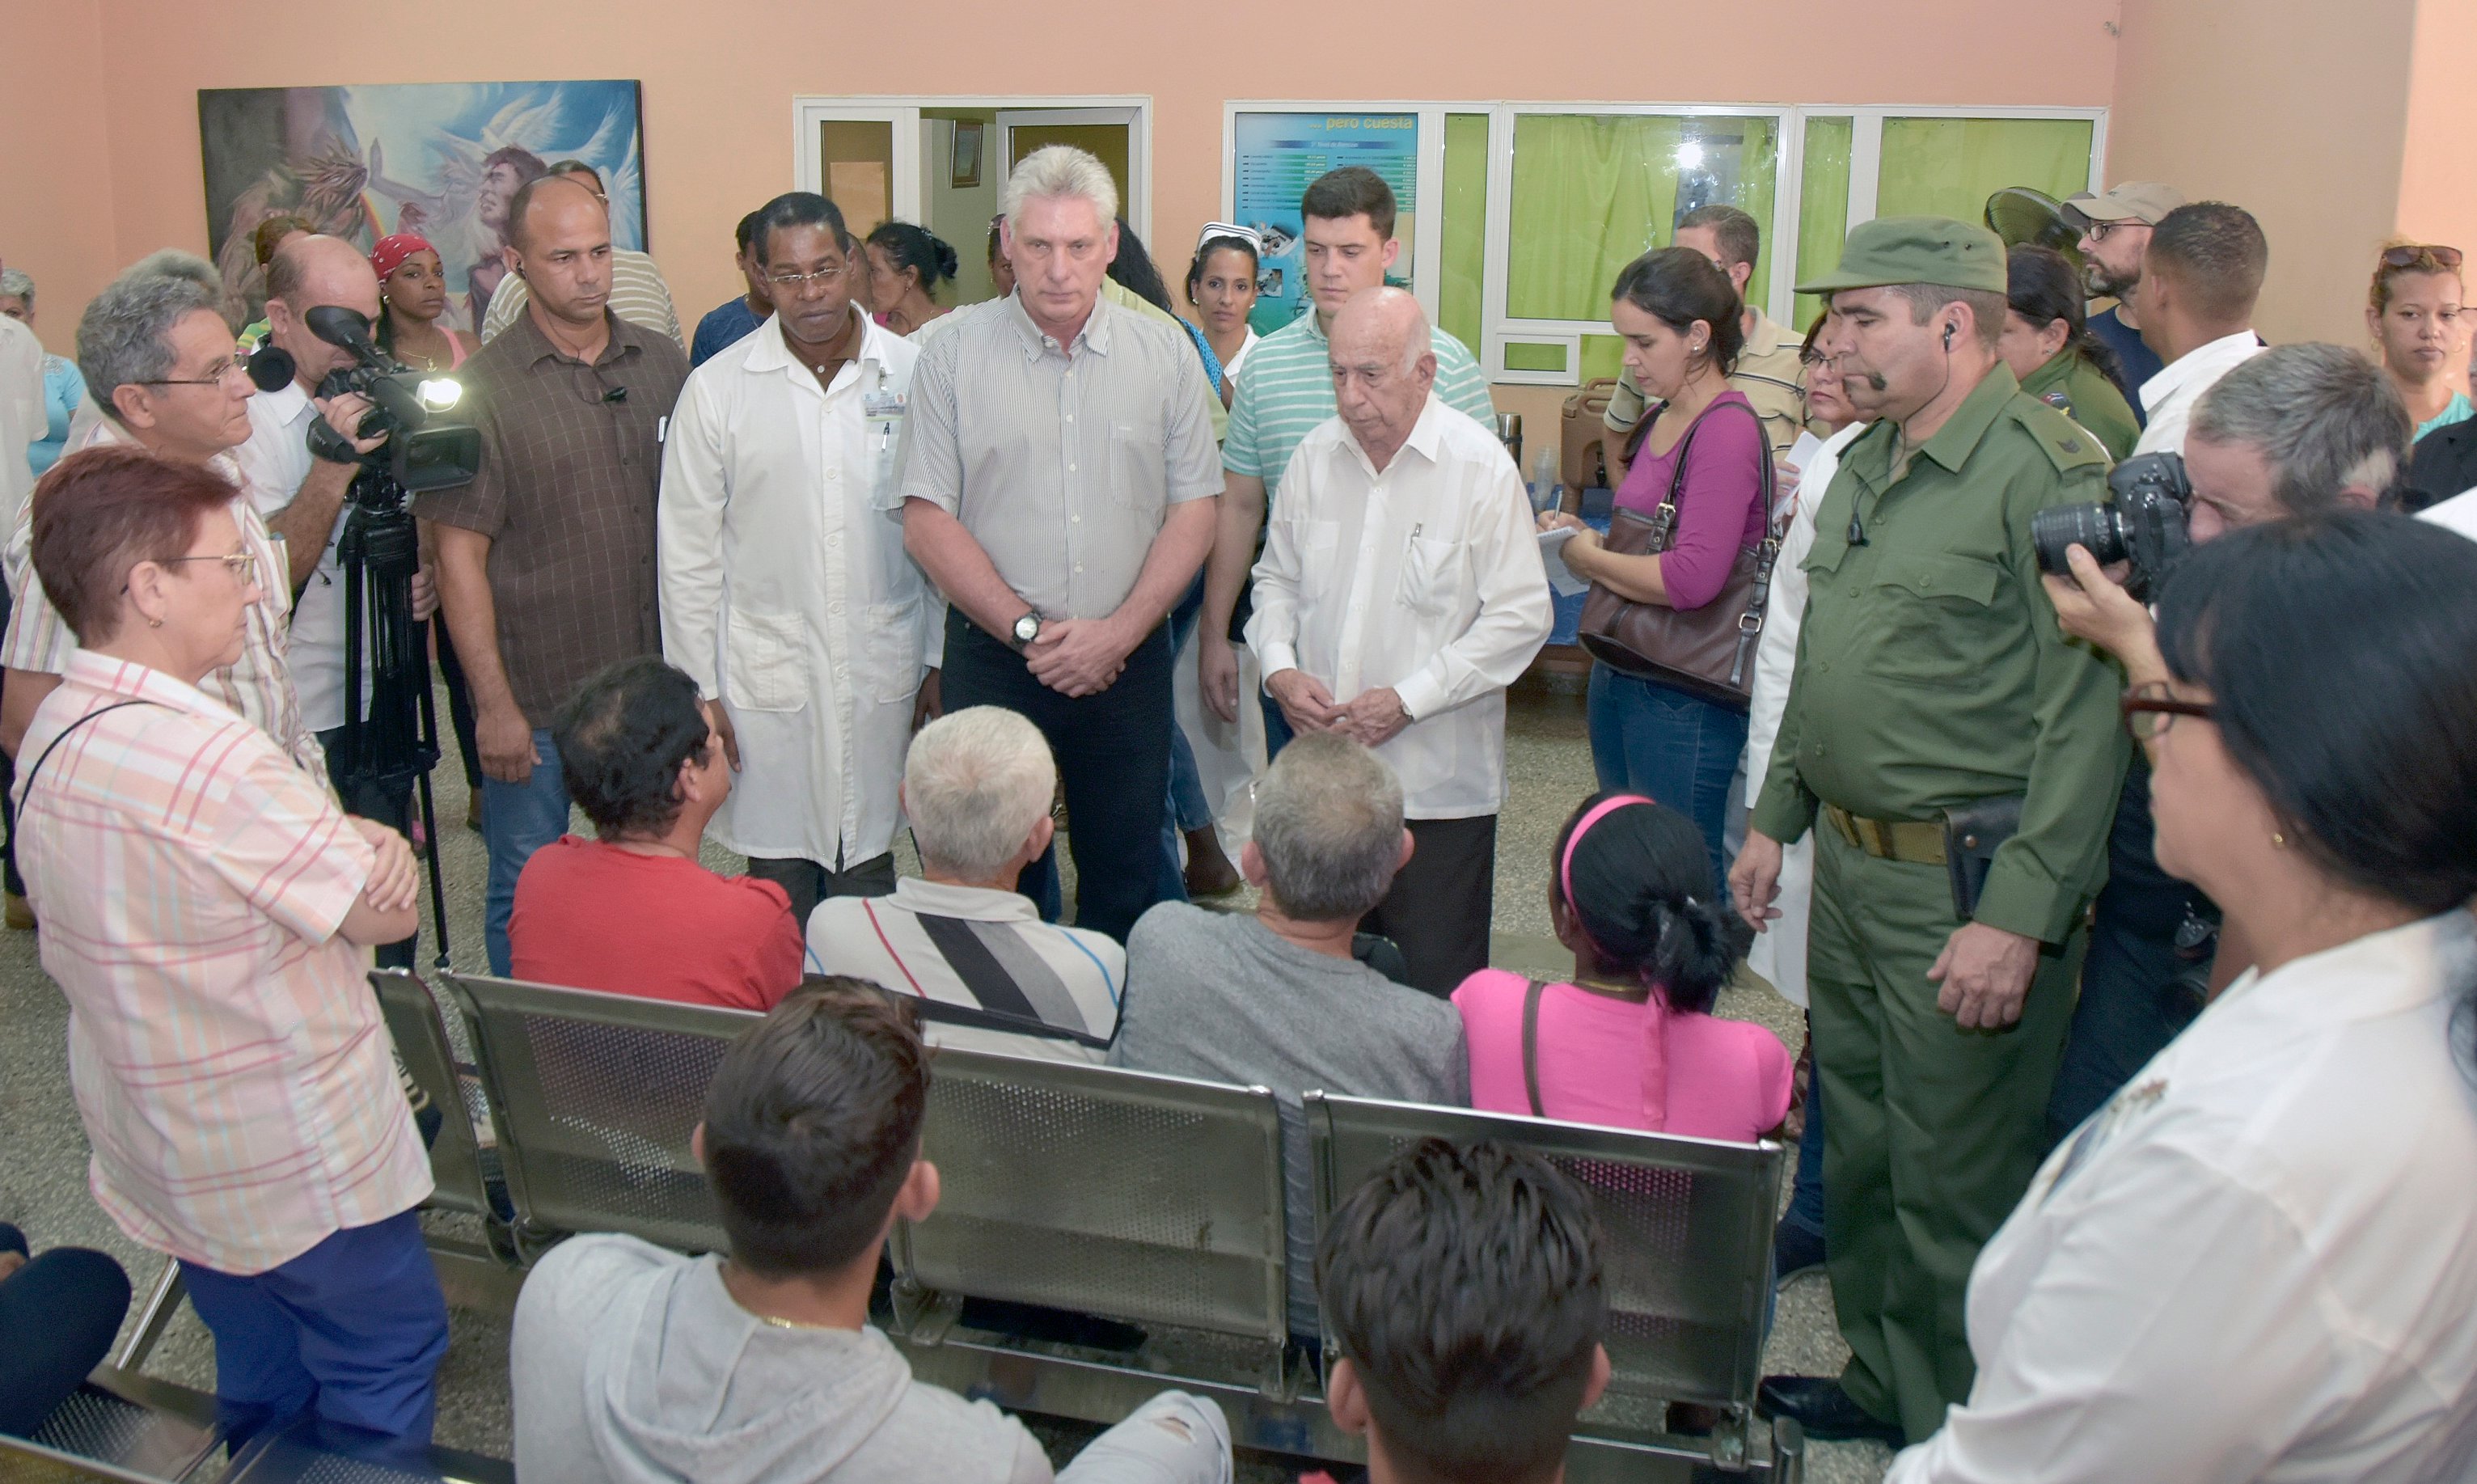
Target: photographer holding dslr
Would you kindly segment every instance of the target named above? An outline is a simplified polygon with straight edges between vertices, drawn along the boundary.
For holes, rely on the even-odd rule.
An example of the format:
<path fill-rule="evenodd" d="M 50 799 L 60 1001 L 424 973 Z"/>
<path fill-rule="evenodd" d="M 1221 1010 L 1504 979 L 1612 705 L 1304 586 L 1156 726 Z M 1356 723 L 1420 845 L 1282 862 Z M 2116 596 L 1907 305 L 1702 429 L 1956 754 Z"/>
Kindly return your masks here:
<path fill-rule="evenodd" d="M 374 405 L 358 391 L 323 397 L 317 390 L 330 373 L 355 365 L 352 352 L 316 335 L 305 317 L 314 309 L 336 305 L 375 321 L 380 312 L 379 277 L 370 261 L 349 242 L 329 236 L 304 236 L 287 241 L 268 263 L 267 340 L 251 364 L 263 391 L 248 403 L 251 437 L 235 451 L 256 507 L 287 546 L 289 570 L 282 577 L 295 595 L 288 655 L 305 726 L 317 736 L 345 811 L 411 835 L 412 775 L 401 770 L 378 779 L 357 774 L 339 753 L 347 724 L 345 576 L 339 547 L 350 490 L 366 456 L 387 442 L 388 435 L 357 436 Z M 425 620 L 437 606 L 431 575 L 425 570 L 413 579 L 413 618 Z M 378 961 L 385 967 L 413 967 L 413 943 L 383 946 Z M 373 668 L 364 626 L 361 695 L 352 705 L 367 701 Z M 322 419 L 331 435 L 318 442 L 340 459 L 313 453 L 312 432 Z M 290 378 L 269 386 L 289 367 Z"/>
<path fill-rule="evenodd" d="M 2267 350 L 2228 370 L 2194 405 L 2180 460 L 2171 454 L 2136 456 L 2112 476 L 2113 505 L 2051 512 L 2037 532 L 2044 581 L 2064 632 L 2106 649 L 2123 663 L 2131 688 L 2163 682 L 2167 675 L 2145 597 L 2188 548 L 2239 527 L 2347 506 L 2373 507 L 2392 486 L 2409 454 L 2412 424 L 2383 370 L 2352 350 L 2311 342 Z M 2192 887 L 2163 872 L 2154 855 L 2148 759 L 2137 753 L 2119 797 L 2110 842 L 2108 881 L 2100 895 L 2078 1003 L 2048 1110 L 2050 1133 L 2061 1140 L 2102 1105 L 2189 1022 L 2215 987 L 2252 961 L 2251 948 L 2229 938 L 2212 949 L 2216 910 Z"/>

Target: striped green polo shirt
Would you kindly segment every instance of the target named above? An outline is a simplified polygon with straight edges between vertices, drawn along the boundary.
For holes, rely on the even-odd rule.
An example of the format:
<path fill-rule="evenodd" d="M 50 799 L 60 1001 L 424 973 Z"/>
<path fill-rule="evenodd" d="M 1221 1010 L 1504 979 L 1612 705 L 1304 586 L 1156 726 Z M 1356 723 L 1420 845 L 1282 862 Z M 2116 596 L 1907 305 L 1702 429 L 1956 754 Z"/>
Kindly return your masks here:
<path fill-rule="evenodd" d="M 1247 356 L 1231 413 L 1222 451 L 1225 470 L 1261 479 L 1265 487 L 1267 511 L 1291 456 L 1310 432 L 1338 413 L 1326 340 L 1312 308 L 1286 327 L 1262 340 Z M 1432 346 L 1439 362 L 1434 392 L 1448 406 L 1480 421 L 1493 433 L 1494 410 L 1486 379 L 1469 350 L 1442 328 L 1432 328 Z"/>

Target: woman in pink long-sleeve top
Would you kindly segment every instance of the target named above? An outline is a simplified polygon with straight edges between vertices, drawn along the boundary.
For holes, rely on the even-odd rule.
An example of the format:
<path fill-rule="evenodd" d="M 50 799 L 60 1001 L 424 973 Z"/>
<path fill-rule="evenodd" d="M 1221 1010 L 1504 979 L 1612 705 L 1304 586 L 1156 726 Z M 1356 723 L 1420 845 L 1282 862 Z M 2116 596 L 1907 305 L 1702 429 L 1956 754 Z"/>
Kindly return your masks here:
<path fill-rule="evenodd" d="M 1718 600 L 1740 552 L 1761 543 L 1767 520 L 1761 491 L 1768 446 L 1754 409 L 1726 380 L 1742 344 L 1742 306 L 1729 278 L 1698 252 L 1675 247 L 1647 252 L 1620 272 L 1613 294 L 1612 320 L 1626 342 L 1625 363 L 1657 407 L 1641 422 L 1636 451 L 1615 504 L 1649 516 L 1677 485 L 1677 525 L 1669 550 L 1647 556 L 1614 555 L 1586 527 L 1563 549 L 1566 565 L 1578 575 L 1633 601 L 1692 611 Z M 1589 689 L 1589 727 L 1600 788 L 1644 792 L 1686 813 L 1703 834 L 1716 878 L 1726 877 L 1721 843 L 1731 782 L 1747 737 L 1747 714 L 1675 688 L 1593 665 Z M 1683 444 L 1684 481 L 1675 482 Z"/>

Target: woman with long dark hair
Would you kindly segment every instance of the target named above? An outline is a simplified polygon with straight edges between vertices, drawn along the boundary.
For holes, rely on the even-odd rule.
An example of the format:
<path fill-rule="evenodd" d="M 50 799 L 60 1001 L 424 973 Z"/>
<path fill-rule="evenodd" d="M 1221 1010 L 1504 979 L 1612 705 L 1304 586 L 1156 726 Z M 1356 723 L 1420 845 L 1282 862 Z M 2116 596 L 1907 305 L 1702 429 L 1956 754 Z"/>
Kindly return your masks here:
<path fill-rule="evenodd" d="M 2008 312 L 1996 349 L 2025 391 L 2058 408 L 2090 433 L 2118 461 L 2130 456 L 2141 428 L 2116 384 L 2116 356 L 2087 325 L 2084 278 L 2060 252 L 2037 245 L 2013 246 L 2008 257 Z"/>
<path fill-rule="evenodd" d="M 1739 554 L 1763 541 L 1768 516 L 1763 498 L 1764 469 L 1772 456 L 1753 404 L 1726 381 L 1742 345 L 1742 306 L 1730 279 L 1697 251 L 1673 247 L 1645 253 L 1622 269 L 1613 290 L 1612 320 L 1626 343 L 1625 362 L 1657 409 L 1638 425 L 1635 453 L 1614 503 L 1648 517 L 1677 489 L 1677 524 L 1669 549 L 1650 555 L 1615 555 L 1575 516 L 1551 512 L 1542 525 L 1577 528 L 1563 549 L 1567 567 L 1577 576 L 1631 601 L 1694 611 L 1719 599 Z M 1629 675 L 1595 661 L 1589 683 L 1589 725 L 1595 769 L 1601 789 L 1643 793 L 1690 817 L 1705 836 L 1714 880 L 1726 880 L 1721 836 L 1729 811 L 1729 789 L 1748 734 L 1747 714 L 1659 681 Z"/>
<path fill-rule="evenodd" d="M 1451 997 L 1464 1019 L 1474 1108 L 1750 1143 L 1780 1126 L 1790 1099 L 1791 1058 L 1780 1040 L 1761 1024 L 1713 1017 L 1712 1008 L 1753 935 L 1715 884 L 1699 830 L 1685 815 L 1636 794 L 1613 793 L 1588 799 L 1565 822 L 1553 848 L 1548 893 L 1552 927 L 1575 959 L 1571 980 L 1546 983 L 1496 968 L 1471 974 Z"/>
<path fill-rule="evenodd" d="M 2404 516 L 2346 511 L 2251 526 L 2196 548 L 2164 583 L 2157 629 L 2169 678 L 2127 692 L 2127 725 L 2157 745 L 2153 793 L 2159 865 L 2219 903 L 2255 963 L 2051 1156 L 1972 1269 L 1964 1313 L 1976 1373 L 1967 1402 L 1889 1470 L 1890 1484 L 2148 1479 L 2420 1481 L 2466 1478 L 2477 1443 L 2477 542 Z"/>

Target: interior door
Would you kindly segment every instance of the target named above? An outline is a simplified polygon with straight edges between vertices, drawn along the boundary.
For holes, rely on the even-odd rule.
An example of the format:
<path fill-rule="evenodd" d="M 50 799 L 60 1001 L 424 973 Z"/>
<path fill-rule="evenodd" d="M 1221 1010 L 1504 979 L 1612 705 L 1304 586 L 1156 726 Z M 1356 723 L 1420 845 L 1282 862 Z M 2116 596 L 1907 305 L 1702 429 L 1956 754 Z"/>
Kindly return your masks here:
<path fill-rule="evenodd" d="M 996 115 L 1007 169 L 1035 150 L 1052 144 L 1069 144 L 1093 154 L 1109 170 L 1119 193 L 1121 214 L 1150 247 L 1149 203 L 1145 184 L 1148 173 L 1139 110 L 1126 106 L 1066 109 L 999 111 Z"/>

